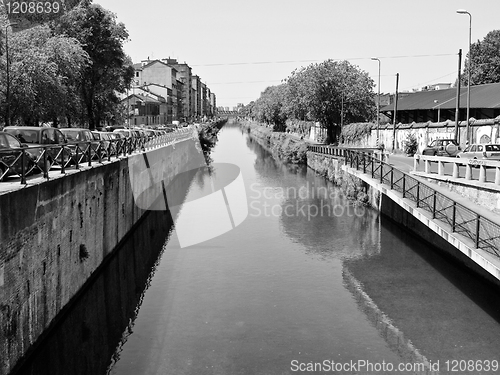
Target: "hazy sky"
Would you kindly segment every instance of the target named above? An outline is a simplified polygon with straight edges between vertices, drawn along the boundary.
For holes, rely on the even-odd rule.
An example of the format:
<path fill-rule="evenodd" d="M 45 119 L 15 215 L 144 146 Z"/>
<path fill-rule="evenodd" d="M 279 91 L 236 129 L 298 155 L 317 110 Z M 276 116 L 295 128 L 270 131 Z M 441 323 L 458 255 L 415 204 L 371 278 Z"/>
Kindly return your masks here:
<path fill-rule="evenodd" d="M 468 51 L 469 16 L 457 14 L 456 9 L 465 9 L 472 14 L 472 42 L 483 39 L 488 32 L 500 28 L 500 0 L 306 0 L 143 0 L 136 2 L 120 0 L 93 0 L 117 15 L 118 20 L 126 25 L 131 39 L 124 47 L 135 63 L 147 58 L 156 59 L 171 57 L 189 64 L 193 69 L 217 96 L 217 105 L 233 107 L 238 103 L 247 103 L 258 98 L 266 87 L 278 84 L 295 69 L 328 59 L 348 60 L 370 74 L 377 85 L 379 64 L 369 58 L 379 57 L 381 61 L 381 92 L 395 92 L 395 74 L 400 73 L 399 89 L 404 91 L 434 83 L 454 82 L 457 74 L 459 48 L 463 50 L 464 58 Z"/>

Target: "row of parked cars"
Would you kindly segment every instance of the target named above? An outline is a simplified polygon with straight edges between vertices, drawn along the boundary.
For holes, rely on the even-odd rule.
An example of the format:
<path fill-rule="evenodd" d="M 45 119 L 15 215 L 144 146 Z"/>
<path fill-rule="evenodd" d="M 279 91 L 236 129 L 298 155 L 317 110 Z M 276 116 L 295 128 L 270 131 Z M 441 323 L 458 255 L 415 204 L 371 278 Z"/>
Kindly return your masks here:
<path fill-rule="evenodd" d="M 477 159 L 500 160 L 500 144 L 473 144 L 467 145 L 463 151 L 456 141 L 453 139 L 436 139 L 429 144 L 422 152 L 423 155 L 455 157 L 470 159 Z"/>
<path fill-rule="evenodd" d="M 110 151 L 110 143 L 120 139 L 150 139 L 167 133 L 167 130 L 139 129 L 116 129 L 111 132 L 103 131 L 92 131 L 82 128 L 61 128 L 16 126 L 5 127 L 0 133 L 0 181 L 11 175 L 20 175 L 24 164 L 25 171 L 39 172 L 50 169 L 53 164 L 68 165 L 87 161 L 90 153 L 92 160 L 107 156 Z M 66 145 L 64 149 L 60 147 L 43 147 L 41 146 Z M 21 153 L 22 148 L 26 151 Z M 45 149 L 46 158 L 43 154 Z"/>

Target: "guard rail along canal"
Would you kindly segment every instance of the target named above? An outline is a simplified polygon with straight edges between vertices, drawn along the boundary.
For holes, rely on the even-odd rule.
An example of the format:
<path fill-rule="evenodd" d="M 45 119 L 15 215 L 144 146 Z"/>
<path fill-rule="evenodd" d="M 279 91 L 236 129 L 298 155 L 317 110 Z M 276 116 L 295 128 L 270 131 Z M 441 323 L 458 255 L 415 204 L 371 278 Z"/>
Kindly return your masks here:
<path fill-rule="evenodd" d="M 385 214 L 438 247 L 435 234 L 450 245 L 446 252 L 498 285 L 500 285 L 500 225 L 496 222 L 485 217 L 436 190 L 429 184 L 423 182 L 401 171 L 384 161 L 380 154 L 372 150 L 349 149 L 340 147 L 310 145 L 309 150 L 315 153 L 332 157 L 343 161 L 342 170 L 363 180 L 381 196 L 378 205 L 373 203 Z M 455 158 L 453 161 L 455 165 L 463 164 L 470 166 L 467 160 Z M 447 162 L 449 158 L 439 158 L 439 163 Z M 421 161 L 432 157 L 420 156 Z M 393 207 L 394 203 L 404 210 Z M 419 223 L 421 228 L 414 227 Z M 492 162 L 484 162 L 485 166 Z M 421 223 L 428 229 L 422 228 Z"/>

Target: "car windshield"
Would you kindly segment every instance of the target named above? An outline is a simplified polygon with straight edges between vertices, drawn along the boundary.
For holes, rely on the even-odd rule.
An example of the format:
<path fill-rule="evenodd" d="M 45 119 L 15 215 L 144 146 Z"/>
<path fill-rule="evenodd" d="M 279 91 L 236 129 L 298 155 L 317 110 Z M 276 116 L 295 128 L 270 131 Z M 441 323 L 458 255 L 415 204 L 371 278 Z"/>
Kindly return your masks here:
<path fill-rule="evenodd" d="M 10 129 L 6 129 L 5 131 L 10 134 L 14 135 L 20 142 L 25 143 L 39 143 L 38 138 L 38 131 L 34 130 L 11 129 Z"/>
<path fill-rule="evenodd" d="M 68 141 L 80 141 L 84 140 L 82 135 L 81 135 L 80 131 L 76 130 L 64 130 L 63 132 L 65 135 Z"/>

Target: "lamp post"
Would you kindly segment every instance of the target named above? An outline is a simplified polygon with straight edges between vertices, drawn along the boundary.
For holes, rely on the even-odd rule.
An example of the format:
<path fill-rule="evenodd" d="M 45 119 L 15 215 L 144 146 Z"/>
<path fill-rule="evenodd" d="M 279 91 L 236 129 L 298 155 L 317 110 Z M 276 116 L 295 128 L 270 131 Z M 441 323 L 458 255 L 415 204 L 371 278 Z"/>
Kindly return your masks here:
<path fill-rule="evenodd" d="M 435 105 L 436 104 L 433 108 L 433 109 L 437 107 L 437 112 L 438 110 L 437 117 L 437 121 L 439 124 L 440 120 L 440 108 L 441 104 L 439 104 L 439 100 L 434 100 Z"/>
<path fill-rule="evenodd" d="M 8 39 L 8 28 L 18 23 L 10 23 L 5 26 L 5 41 L 6 63 L 6 113 L 5 126 L 9 126 L 10 124 L 10 71 L 9 66 L 10 62 L 9 58 Z"/>
<path fill-rule="evenodd" d="M 469 130 L 470 126 L 470 88 L 471 84 L 470 79 L 472 62 L 471 55 L 471 28 L 472 18 L 471 14 L 467 11 L 463 9 L 460 9 L 456 11 L 459 14 L 467 14 L 469 17 L 469 54 L 468 75 L 467 98 L 467 111 L 466 118 L 467 116 L 466 129 L 466 141 L 470 142 Z"/>
<path fill-rule="evenodd" d="M 378 148 L 379 144 L 379 120 L 380 100 L 380 77 L 381 67 L 381 63 L 380 59 L 376 58 L 371 58 L 371 60 L 375 60 L 378 61 L 378 82 L 377 89 L 378 87 L 377 107 L 377 124 L 376 141 L 376 145 Z"/>

